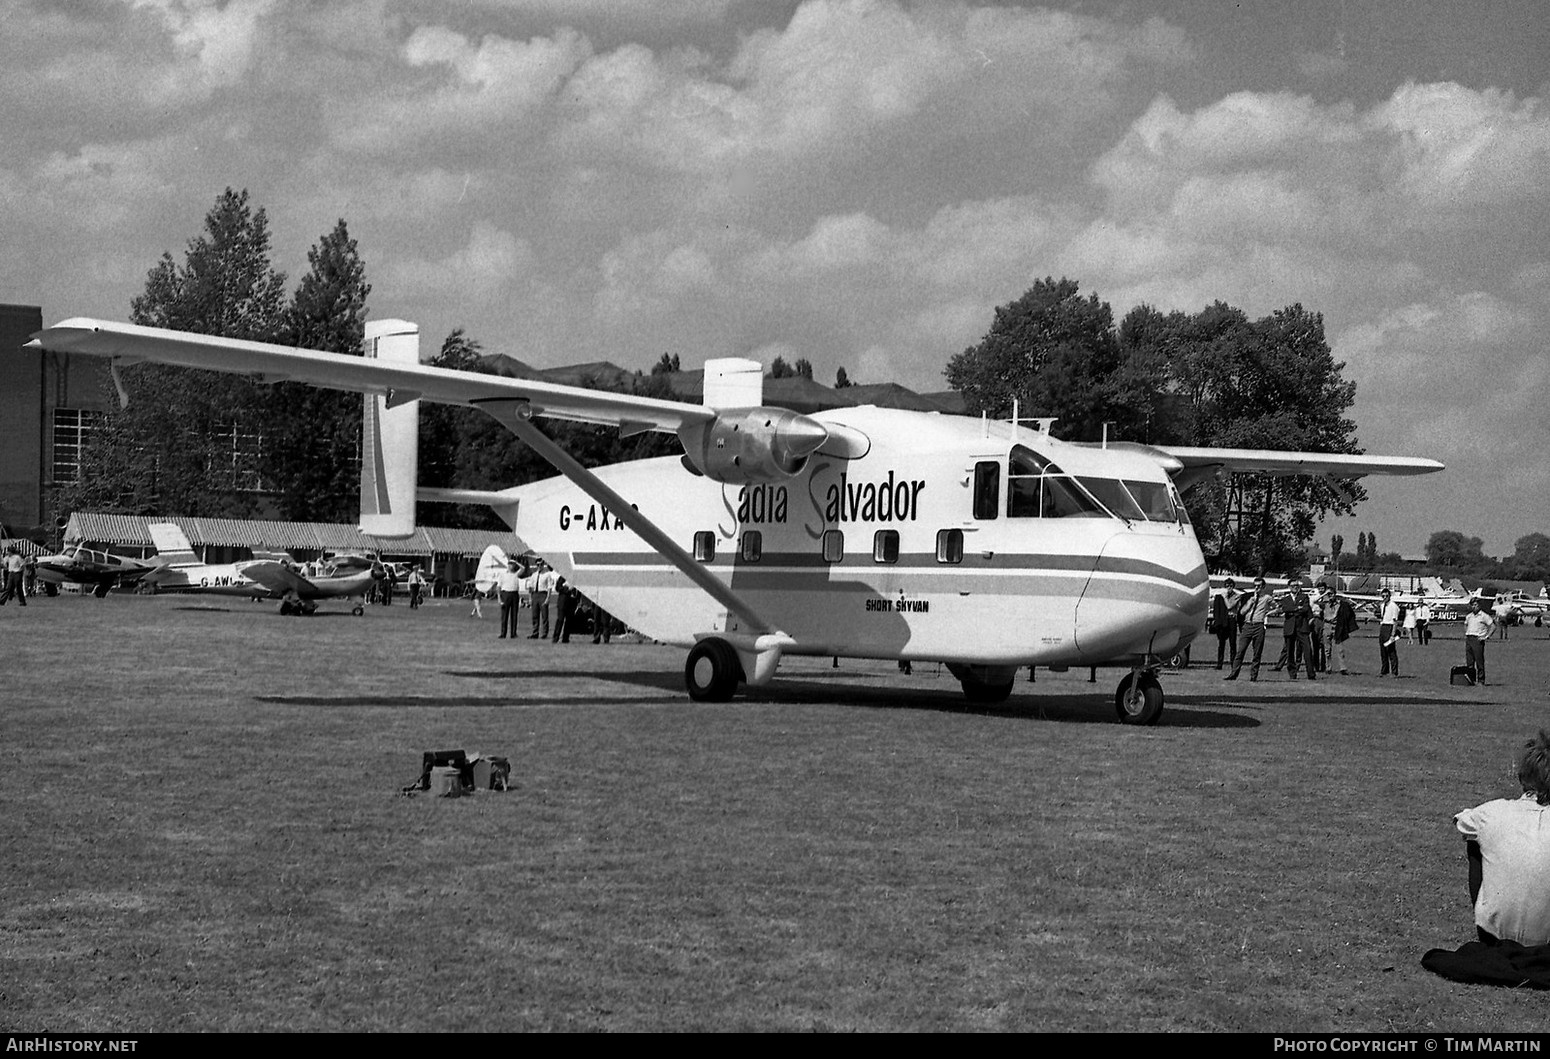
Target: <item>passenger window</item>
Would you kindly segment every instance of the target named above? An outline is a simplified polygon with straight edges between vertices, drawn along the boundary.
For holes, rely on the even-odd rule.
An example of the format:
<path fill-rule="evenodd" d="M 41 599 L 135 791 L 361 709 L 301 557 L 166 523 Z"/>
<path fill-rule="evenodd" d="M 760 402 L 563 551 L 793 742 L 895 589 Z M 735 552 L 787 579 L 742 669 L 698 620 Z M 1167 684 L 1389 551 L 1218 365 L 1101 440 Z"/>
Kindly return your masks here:
<path fill-rule="evenodd" d="M 897 563 L 899 556 L 899 533 L 895 530 L 879 530 L 874 537 L 874 550 L 873 557 L 875 562 L 884 563 Z"/>
<path fill-rule="evenodd" d="M 705 563 L 713 562 L 715 557 L 715 533 L 711 531 L 699 531 L 694 534 L 694 557 L 697 561 Z"/>
<path fill-rule="evenodd" d="M 975 464 L 973 514 L 976 519 L 994 519 L 998 516 L 1000 504 L 1000 465 L 998 461 L 982 461 Z"/>
<path fill-rule="evenodd" d="M 948 529 L 937 532 L 937 562 L 955 564 L 962 562 L 963 552 L 963 533 L 961 529 Z"/>
<path fill-rule="evenodd" d="M 829 530 L 824 533 L 822 540 L 822 552 L 824 561 L 830 563 L 838 563 L 843 560 L 844 550 L 844 533 L 839 530 Z"/>
<path fill-rule="evenodd" d="M 762 533 L 758 531 L 745 531 L 741 540 L 741 557 L 748 562 L 758 562 L 762 555 Z"/>

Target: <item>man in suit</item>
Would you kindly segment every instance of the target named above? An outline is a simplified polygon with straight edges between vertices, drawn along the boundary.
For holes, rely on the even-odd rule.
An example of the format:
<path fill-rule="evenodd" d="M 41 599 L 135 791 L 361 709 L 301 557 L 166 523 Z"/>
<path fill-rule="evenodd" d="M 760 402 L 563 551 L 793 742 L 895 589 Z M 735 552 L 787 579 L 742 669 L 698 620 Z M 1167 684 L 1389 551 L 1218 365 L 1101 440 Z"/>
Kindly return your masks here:
<path fill-rule="evenodd" d="M 1289 679 L 1296 680 L 1299 661 L 1305 663 L 1308 680 L 1316 679 L 1315 660 L 1311 642 L 1312 612 L 1311 602 L 1303 590 L 1301 580 L 1293 579 L 1289 584 L 1290 591 L 1281 604 L 1286 661 Z"/>

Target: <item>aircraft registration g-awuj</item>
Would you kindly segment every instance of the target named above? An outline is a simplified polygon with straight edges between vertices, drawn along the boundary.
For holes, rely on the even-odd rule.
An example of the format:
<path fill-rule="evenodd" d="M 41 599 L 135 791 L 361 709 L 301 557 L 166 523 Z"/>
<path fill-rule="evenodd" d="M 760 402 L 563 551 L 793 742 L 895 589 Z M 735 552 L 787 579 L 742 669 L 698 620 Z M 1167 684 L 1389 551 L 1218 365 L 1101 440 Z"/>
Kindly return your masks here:
<path fill-rule="evenodd" d="M 33 347 L 110 358 L 122 394 L 118 366 L 148 360 L 365 393 L 361 526 L 384 538 L 413 533 L 419 399 L 475 407 L 493 416 L 551 463 L 561 476 L 500 491 L 418 489 L 419 499 L 489 504 L 522 540 L 595 603 L 654 639 L 687 647 L 686 684 L 694 700 L 727 701 L 741 683 L 765 685 L 785 654 L 944 662 L 973 701 L 1002 701 L 1021 666 L 1121 666 L 1128 669 L 1115 694 L 1118 716 L 1127 723 L 1155 723 L 1163 707 L 1158 662 L 1182 649 L 1204 627 L 1209 591 L 1207 564 L 1177 490 L 1218 470 L 1295 474 L 1422 474 L 1443 468 L 1429 459 L 1275 451 L 1073 444 L 1020 424 L 866 406 L 806 415 L 762 404 L 762 366 L 739 357 L 706 362 L 704 404 L 697 405 L 421 365 L 417 326 L 393 319 L 368 323 L 363 357 L 75 318 L 36 334 Z M 686 453 L 586 470 L 533 424 L 543 417 L 677 434 Z"/>

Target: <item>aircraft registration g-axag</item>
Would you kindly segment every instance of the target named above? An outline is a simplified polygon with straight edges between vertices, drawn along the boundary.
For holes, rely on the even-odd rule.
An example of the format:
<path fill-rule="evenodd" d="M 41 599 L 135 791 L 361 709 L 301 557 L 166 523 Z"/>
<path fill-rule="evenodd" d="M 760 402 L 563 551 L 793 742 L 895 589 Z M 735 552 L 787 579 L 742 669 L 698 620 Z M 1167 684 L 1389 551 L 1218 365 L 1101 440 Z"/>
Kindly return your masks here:
<path fill-rule="evenodd" d="M 654 639 L 687 647 L 686 684 L 694 700 L 727 701 L 741 682 L 764 686 L 785 654 L 944 662 L 972 701 L 1002 701 L 1021 666 L 1126 666 L 1114 700 L 1121 721 L 1153 724 L 1164 707 L 1158 661 L 1180 650 L 1203 629 L 1208 601 L 1208 569 L 1178 491 L 1182 483 L 1223 470 L 1294 474 L 1421 474 L 1443 466 L 1428 459 L 1273 451 L 1071 444 L 1020 424 L 874 407 L 845 408 L 809 415 L 762 405 L 762 366 L 740 358 L 707 361 L 701 406 L 420 365 L 418 328 L 401 320 L 368 323 L 364 358 L 86 319 L 71 319 L 37 333 L 33 347 L 110 358 L 122 394 L 118 365 L 148 360 L 365 393 L 361 529 L 376 536 L 408 535 L 414 528 L 418 399 L 483 409 L 545 457 L 561 476 L 501 491 L 419 490 L 420 499 L 489 504 L 524 542 L 595 603 Z M 616 426 L 624 436 L 649 430 L 676 433 L 686 453 L 586 470 L 532 423 L 542 417 Z"/>
<path fill-rule="evenodd" d="M 174 523 L 151 523 L 147 528 L 157 549 L 157 565 L 143 577 L 159 592 L 178 592 L 280 600 L 280 614 L 309 615 L 317 611 L 317 600 L 363 595 L 374 581 L 386 576 L 383 567 L 370 556 L 345 555 L 333 556 L 319 562 L 299 565 L 291 562 L 288 556 L 259 558 L 227 564 L 205 564 L 195 554 L 184 532 Z M 350 612 L 356 616 L 364 615 L 364 604 L 357 602 Z"/>

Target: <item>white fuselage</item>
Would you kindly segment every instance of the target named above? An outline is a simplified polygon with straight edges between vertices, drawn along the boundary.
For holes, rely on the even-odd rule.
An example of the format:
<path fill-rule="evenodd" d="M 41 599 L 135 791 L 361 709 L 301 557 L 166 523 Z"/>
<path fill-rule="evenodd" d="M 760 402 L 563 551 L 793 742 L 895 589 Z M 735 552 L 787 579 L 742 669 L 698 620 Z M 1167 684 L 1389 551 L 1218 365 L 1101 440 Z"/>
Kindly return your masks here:
<path fill-rule="evenodd" d="M 1035 453 L 1076 479 L 1126 480 L 1155 499 L 1176 496 L 1157 462 L 1136 453 L 1069 445 L 1032 430 L 950 416 L 863 407 L 815 416 L 861 432 L 872 441 L 864 456 L 847 460 L 816 454 L 795 478 L 771 483 L 731 485 L 692 475 L 673 457 L 601 467 L 596 474 L 720 577 L 770 625 L 795 639 L 786 653 L 949 661 L 990 666 L 1099 664 L 1173 653 L 1197 635 L 1204 622 L 1208 596 L 1206 567 L 1192 528 L 1175 514 L 1120 518 L 1094 511 L 1048 518 L 1012 501 L 1009 474 Z M 520 501 L 516 533 L 599 606 L 655 639 L 687 646 L 706 634 L 733 632 L 736 619 L 569 480 L 556 477 L 507 492 Z"/>

